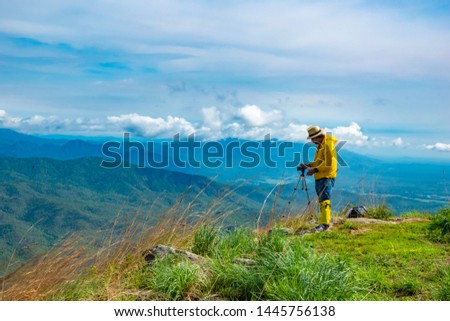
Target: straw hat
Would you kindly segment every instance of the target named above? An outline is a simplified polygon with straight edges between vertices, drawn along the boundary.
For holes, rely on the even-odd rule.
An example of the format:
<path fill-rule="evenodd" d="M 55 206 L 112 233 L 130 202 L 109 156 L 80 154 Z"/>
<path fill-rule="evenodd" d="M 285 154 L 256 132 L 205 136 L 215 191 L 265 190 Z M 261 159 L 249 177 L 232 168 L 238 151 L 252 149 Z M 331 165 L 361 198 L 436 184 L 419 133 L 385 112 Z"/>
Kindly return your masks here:
<path fill-rule="evenodd" d="M 307 139 L 311 139 L 319 136 L 323 134 L 324 133 L 322 129 L 320 127 L 316 126 L 311 126 L 307 128 L 308 134 L 308 135 Z"/>

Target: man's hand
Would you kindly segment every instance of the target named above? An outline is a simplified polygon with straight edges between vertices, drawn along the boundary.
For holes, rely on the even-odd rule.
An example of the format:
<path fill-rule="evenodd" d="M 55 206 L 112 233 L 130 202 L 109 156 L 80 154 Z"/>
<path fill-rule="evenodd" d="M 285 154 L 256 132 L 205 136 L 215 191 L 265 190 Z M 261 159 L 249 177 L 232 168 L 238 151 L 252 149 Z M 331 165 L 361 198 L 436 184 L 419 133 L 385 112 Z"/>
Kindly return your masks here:
<path fill-rule="evenodd" d="M 317 172 L 318 172 L 317 168 L 311 168 L 313 169 L 309 169 L 307 173 L 308 176 L 312 176 L 313 175 Z"/>
<path fill-rule="evenodd" d="M 303 163 L 301 164 L 297 167 L 297 171 L 300 171 L 306 168 L 308 168 L 308 165 Z"/>

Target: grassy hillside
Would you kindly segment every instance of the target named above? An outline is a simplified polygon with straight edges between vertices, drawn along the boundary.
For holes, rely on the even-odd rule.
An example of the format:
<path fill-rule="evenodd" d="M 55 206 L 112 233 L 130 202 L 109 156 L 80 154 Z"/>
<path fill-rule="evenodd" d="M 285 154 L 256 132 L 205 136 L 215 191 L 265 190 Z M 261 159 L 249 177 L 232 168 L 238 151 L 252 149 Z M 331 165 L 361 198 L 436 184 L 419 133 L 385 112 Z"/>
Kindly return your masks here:
<path fill-rule="evenodd" d="M 450 208 L 444 208 L 435 216 L 416 212 L 406 213 L 400 217 L 384 216 L 384 220 L 372 219 L 347 219 L 335 215 L 332 230 L 321 233 L 301 233 L 313 226 L 313 216 L 294 216 L 273 222 L 275 227 L 268 233 L 268 227 L 257 230 L 242 229 L 232 230 L 222 228 L 206 216 L 193 224 L 186 224 L 185 217 L 178 215 L 180 208 L 175 206 L 157 226 L 143 226 L 131 221 L 128 230 L 115 239 L 105 238 L 102 247 L 94 251 L 87 246 L 81 248 L 76 238 L 69 240 L 46 255 L 3 279 L 1 296 L 3 300 L 370 300 L 450 300 L 450 236 Z M 169 245 L 177 249 L 177 253 L 148 258 L 148 250 L 159 244 Z M 181 250 L 187 250 L 200 256 L 189 257 Z"/>
<path fill-rule="evenodd" d="M 216 212 L 223 212 L 231 206 L 234 210 L 231 217 L 227 217 L 229 224 L 235 221 L 245 222 L 259 210 L 260 203 L 254 200 L 265 196 L 250 190 L 239 190 L 239 194 L 234 191 L 233 187 L 222 185 L 204 177 L 148 168 L 140 169 L 136 167 L 111 169 L 100 168 L 100 158 L 86 158 L 74 160 L 62 161 L 45 158 L 0 158 L 0 245 L 0 276 L 9 263 L 18 263 L 50 248 L 58 241 L 72 233 L 92 234 L 102 229 L 109 229 L 114 223 L 116 230 L 126 229 L 128 224 L 123 221 L 125 217 L 140 213 L 138 220 L 153 224 L 179 200 L 185 206 L 195 199 L 195 207 L 189 208 L 190 216 L 198 215 L 223 195 L 228 196 L 214 207 Z"/>

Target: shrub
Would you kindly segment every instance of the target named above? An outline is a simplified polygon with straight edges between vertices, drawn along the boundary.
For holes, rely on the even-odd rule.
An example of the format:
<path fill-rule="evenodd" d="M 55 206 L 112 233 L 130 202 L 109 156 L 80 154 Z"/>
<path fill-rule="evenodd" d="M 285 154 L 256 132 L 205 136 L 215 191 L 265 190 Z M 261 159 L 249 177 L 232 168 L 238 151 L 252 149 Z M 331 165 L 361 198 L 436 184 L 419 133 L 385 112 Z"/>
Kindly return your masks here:
<path fill-rule="evenodd" d="M 393 216 L 391 209 L 385 204 L 379 204 L 378 206 L 372 207 L 367 210 L 367 217 L 375 219 L 386 220 L 391 217 Z"/>
<path fill-rule="evenodd" d="M 212 269 L 213 274 L 212 281 L 212 290 L 219 293 L 221 297 L 231 300 L 347 300 L 362 298 L 368 291 L 355 276 L 350 265 L 338 258 L 322 254 L 316 254 L 311 246 L 298 239 L 291 240 L 276 233 L 266 236 L 262 236 L 255 250 L 254 265 L 248 266 L 227 261 L 216 261 Z"/>
<path fill-rule="evenodd" d="M 431 219 L 428 229 L 429 238 L 433 241 L 446 243 L 450 243 L 450 207 L 446 207 L 437 212 Z"/>
<path fill-rule="evenodd" d="M 148 287 L 153 290 L 164 294 L 167 299 L 174 300 L 180 300 L 188 298 L 190 295 L 195 294 L 196 290 L 204 284 L 205 278 L 204 274 L 199 266 L 188 261 L 183 260 L 178 262 L 173 258 L 165 258 L 156 261 L 150 268 L 148 283 Z"/>
<path fill-rule="evenodd" d="M 273 231 L 273 232 L 266 235 L 264 235 L 260 236 L 258 242 L 258 248 L 256 248 L 260 251 L 264 251 L 267 250 L 271 252 L 282 252 L 284 251 L 286 247 L 288 242 L 287 241 L 286 235 L 280 231 Z"/>
<path fill-rule="evenodd" d="M 348 300 L 357 299 L 360 292 L 368 292 L 355 277 L 349 265 L 345 262 L 337 258 L 331 257 L 327 255 L 316 255 L 313 250 L 300 241 L 295 241 L 285 253 L 274 253 L 270 256 L 266 258 L 266 270 L 271 272 L 267 276 L 267 282 L 265 286 L 264 295 L 267 299 L 274 300 L 314 301 L 321 300 Z"/>
<path fill-rule="evenodd" d="M 241 301 L 257 299 L 257 295 L 260 293 L 264 283 L 260 273 L 256 270 L 252 270 L 245 266 L 240 264 L 236 264 L 232 262 L 226 262 L 216 261 L 212 269 L 214 277 L 212 279 L 212 290 L 220 294 L 221 297 L 230 300 L 241 300 Z"/>
<path fill-rule="evenodd" d="M 213 251 L 216 241 L 218 235 L 218 231 L 214 226 L 205 225 L 198 229 L 194 235 L 194 240 L 191 249 L 192 252 L 199 255 L 206 256 L 210 255 Z"/>
<path fill-rule="evenodd" d="M 257 244 L 254 235 L 251 230 L 245 229 L 237 229 L 236 231 L 230 232 L 223 235 L 217 238 L 215 247 L 214 252 L 214 257 L 222 259 L 229 258 L 227 259 L 232 259 L 239 256 L 243 257 L 248 256 L 248 253 L 252 253 L 255 249 Z"/>

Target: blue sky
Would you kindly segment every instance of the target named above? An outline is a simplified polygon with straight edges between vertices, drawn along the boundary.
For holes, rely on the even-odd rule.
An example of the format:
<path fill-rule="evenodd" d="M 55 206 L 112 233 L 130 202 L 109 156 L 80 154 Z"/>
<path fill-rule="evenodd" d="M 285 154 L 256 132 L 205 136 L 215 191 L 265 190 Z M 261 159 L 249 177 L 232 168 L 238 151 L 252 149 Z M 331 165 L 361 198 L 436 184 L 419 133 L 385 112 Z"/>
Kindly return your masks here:
<path fill-rule="evenodd" d="M 126 130 L 144 137 L 169 137 L 178 132 L 186 134 L 194 132 L 208 140 L 232 136 L 261 140 L 267 132 L 278 138 L 304 142 L 308 125 L 317 124 L 330 130 L 339 138 L 348 141 L 348 147 L 367 154 L 449 158 L 450 153 L 450 6 L 447 1 L 175 1 L 67 1 L 43 0 L 38 3 L 31 1 L 1 1 L 0 6 L 0 126 L 34 134 L 117 135 Z"/>

